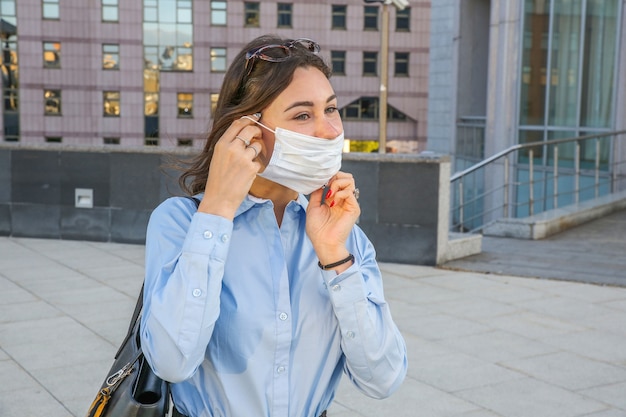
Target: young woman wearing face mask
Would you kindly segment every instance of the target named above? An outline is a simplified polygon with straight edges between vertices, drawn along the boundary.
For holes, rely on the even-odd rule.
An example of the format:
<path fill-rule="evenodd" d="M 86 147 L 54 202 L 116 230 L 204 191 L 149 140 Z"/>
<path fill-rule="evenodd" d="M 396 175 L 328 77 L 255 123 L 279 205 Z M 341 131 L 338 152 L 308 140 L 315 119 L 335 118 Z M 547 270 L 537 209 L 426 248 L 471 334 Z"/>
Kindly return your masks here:
<path fill-rule="evenodd" d="M 206 146 L 181 176 L 181 186 L 200 201 L 198 208 L 190 198 L 176 197 L 164 201 L 152 214 L 147 231 L 145 288 L 141 339 L 146 358 L 159 376 L 170 382 L 176 415 L 196 417 L 325 417 L 343 373 L 359 391 L 373 398 L 385 398 L 397 389 L 405 377 L 407 365 L 405 342 L 393 321 L 383 293 L 382 279 L 371 243 L 355 223 L 360 213 L 353 176 L 340 170 L 344 134 L 328 67 L 318 55 L 319 45 L 308 39 L 290 40 L 265 35 L 252 41 L 237 55 L 226 74 Z"/>

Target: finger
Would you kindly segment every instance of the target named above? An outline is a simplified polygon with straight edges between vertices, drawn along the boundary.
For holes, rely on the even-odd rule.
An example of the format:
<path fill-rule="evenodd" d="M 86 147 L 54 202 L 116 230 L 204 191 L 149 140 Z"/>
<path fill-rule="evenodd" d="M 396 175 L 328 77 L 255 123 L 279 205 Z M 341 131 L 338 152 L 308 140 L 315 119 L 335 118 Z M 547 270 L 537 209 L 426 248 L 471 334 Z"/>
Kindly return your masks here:
<path fill-rule="evenodd" d="M 259 156 L 260 152 L 260 150 L 253 144 L 249 144 L 251 145 L 246 146 L 246 150 L 250 149 L 251 150 L 254 152 L 254 156 L 253 156 L 252 160 L 254 160 Z"/>
<path fill-rule="evenodd" d="M 246 147 L 250 146 L 250 140 L 244 138 L 239 135 L 236 135 L 235 138 L 243 142 Z"/>
<path fill-rule="evenodd" d="M 317 207 L 321 205 L 322 203 L 322 197 L 324 192 L 324 188 L 320 188 L 320 189 L 314 191 L 310 194 L 309 199 L 309 204 L 313 207 Z"/>
<path fill-rule="evenodd" d="M 240 142 L 244 148 L 250 145 L 254 139 L 261 138 L 262 133 L 259 127 L 248 125 L 250 126 L 244 126 L 240 131 L 236 132 L 232 138 L 231 143 Z M 231 129 L 229 128 L 227 132 Z"/>

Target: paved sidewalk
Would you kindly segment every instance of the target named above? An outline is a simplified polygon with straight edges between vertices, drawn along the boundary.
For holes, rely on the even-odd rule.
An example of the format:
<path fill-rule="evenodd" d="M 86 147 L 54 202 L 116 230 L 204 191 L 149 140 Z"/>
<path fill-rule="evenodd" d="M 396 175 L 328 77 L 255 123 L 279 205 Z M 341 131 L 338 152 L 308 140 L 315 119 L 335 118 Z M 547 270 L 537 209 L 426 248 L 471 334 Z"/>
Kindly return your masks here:
<path fill-rule="evenodd" d="M 406 416 L 453 417 L 613 417 L 626 416 L 626 288 L 478 273 L 463 272 L 416 266 L 382 264 L 387 296 L 396 320 L 405 337 L 409 352 L 409 374 L 401 389 L 387 400 L 372 400 L 357 392 L 345 380 L 328 417 L 401 417 Z M 113 355 L 124 334 L 143 275 L 143 246 L 119 244 L 0 237 L 0 417 L 82 417 L 111 364 Z"/>
<path fill-rule="evenodd" d="M 482 253 L 446 263 L 442 266 L 447 269 L 504 274 L 517 276 L 536 277 L 621 286 L 626 288 L 626 210 L 622 210 L 541 240 L 530 240 L 498 237 L 482 236 Z"/>

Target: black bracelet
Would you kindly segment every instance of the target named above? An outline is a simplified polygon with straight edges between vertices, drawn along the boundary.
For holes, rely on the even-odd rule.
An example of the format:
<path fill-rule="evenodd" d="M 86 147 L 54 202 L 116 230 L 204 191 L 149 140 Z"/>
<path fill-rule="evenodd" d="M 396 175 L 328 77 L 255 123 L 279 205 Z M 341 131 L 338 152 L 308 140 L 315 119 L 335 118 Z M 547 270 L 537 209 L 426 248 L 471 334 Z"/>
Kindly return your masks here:
<path fill-rule="evenodd" d="M 321 269 L 326 270 L 339 266 L 343 264 L 354 260 L 354 256 L 355 255 L 351 254 L 349 256 L 344 259 L 341 260 L 330 264 L 324 265 L 323 265 L 318 260 L 318 265 Z"/>

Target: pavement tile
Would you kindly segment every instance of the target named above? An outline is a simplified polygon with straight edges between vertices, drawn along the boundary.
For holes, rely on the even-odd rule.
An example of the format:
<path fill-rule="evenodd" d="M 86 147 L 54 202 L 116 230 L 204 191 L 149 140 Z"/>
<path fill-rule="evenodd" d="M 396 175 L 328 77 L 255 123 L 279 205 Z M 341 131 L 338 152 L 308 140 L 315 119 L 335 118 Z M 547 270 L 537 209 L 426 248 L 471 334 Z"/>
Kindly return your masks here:
<path fill-rule="evenodd" d="M 556 335 L 585 331 L 585 327 L 577 324 L 568 322 L 532 312 L 513 313 L 513 314 L 495 317 L 489 320 L 490 327 L 517 334 L 534 340 L 542 339 Z"/>
<path fill-rule="evenodd" d="M 626 416 L 626 381 L 618 383 L 580 391 L 580 393 L 615 407 L 622 412 L 622 416 Z"/>
<path fill-rule="evenodd" d="M 401 330 L 429 340 L 437 340 L 460 337 L 474 334 L 485 333 L 491 330 L 488 326 L 477 322 L 445 314 L 433 314 L 422 317 L 416 317 L 412 320 L 403 323 L 400 327 Z"/>
<path fill-rule="evenodd" d="M 49 417 L 78 417 L 69 410 L 57 399 L 52 396 L 49 392 L 39 385 L 34 385 L 31 387 L 13 391 L 8 395 L 4 395 L 0 396 L 0 408 L 3 417 L 24 417 L 29 416 L 38 417 L 42 416 Z"/>
<path fill-rule="evenodd" d="M 413 378 L 444 391 L 454 393 L 458 391 L 501 383 L 507 381 L 523 378 L 524 374 L 482 360 L 465 354 L 455 352 L 454 354 L 436 356 L 423 360 L 416 359 L 416 363 L 409 372 Z"/>
<path fill-rule="evenodd" d="M 568 351 L 603 362 L 616 364 L 622 366 L 626 366 L 626 342 L 623 336 L 613 333 L 597 330 L 585 330 L 578 332 L 549 336 L 544 338 L 542 342 L 561 349 L 561 350 Z"/>
<path fill-rule="evenodd" d="M 463 413 L 478 410 L 477 406 L 438 389 L 410 378 L 406 379 L 401 387 L 388 399 L 378 400 L 367 397 L 358 391 L 344 378 L 338 390 L 337 403 L 356 413 L 355 416 L 388 416 L 398 417 L 433 416 L 444 417 L 455 416 Z M 329 416 L 335 416 L 329 412 Z"/>
<path fill-rule="evenodd" d="M 622 382 L 626 381 L 626 367 L 616 366 L 584 357 L 568 352 L 555 352 L 549 354 L 515 360 L 501 361 L 501 365 L 524 374 L 560 387 L 575 391 Z"/>
<path fill-rule="evenodd" d="M 530 378 L 522 378 L 487 386 L 457 392 L 456 395 L 472 403 L 494 412 L 499 415 L 510 417 L 577 417 L 606 409 L 605 405 L 588 397 Z"/>
<path fill-rule="evenodd" d="M 483 333 L 479 334 L 447 339 L 439 341 L 440 345 L 444 346 L 451 350 L 464 353 L 492 363 L 500 363 L 504 361 L 515 359 L 526 358 L 554 352 L 559 349 L 545 344 L 540 341 L 531 339 L 509 332 L 501 330 L 494 330 L 487 333 Z"/>

